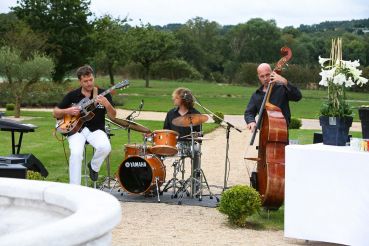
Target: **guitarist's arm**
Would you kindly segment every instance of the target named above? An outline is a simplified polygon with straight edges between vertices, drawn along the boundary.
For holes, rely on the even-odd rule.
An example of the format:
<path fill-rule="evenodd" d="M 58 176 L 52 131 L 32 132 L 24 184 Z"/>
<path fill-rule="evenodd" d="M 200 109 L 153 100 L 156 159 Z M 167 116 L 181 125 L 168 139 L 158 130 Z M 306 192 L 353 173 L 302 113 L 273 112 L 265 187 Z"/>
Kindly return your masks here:
<path fill-rule="evenodd" d="M 64 109 L 62 109 L 58 107 L 55 107 L 53 111 L 53 117 L 57 119 L 59 119 L 63 117 L 65 115 L 72 115 L 74 116 L 79 114 L 80 112 L 80 108 L 76 106 L 74 106 Z"/>
<path fill-rule="evenodd" d="M 100 95 L 96 97 L 96 102 L 102 104 L 105 108 L 107 112 L 107 114 L 110 119 L 114 119 L 116 116 L 116 110 L 109 101 L 106 97 Z"/>

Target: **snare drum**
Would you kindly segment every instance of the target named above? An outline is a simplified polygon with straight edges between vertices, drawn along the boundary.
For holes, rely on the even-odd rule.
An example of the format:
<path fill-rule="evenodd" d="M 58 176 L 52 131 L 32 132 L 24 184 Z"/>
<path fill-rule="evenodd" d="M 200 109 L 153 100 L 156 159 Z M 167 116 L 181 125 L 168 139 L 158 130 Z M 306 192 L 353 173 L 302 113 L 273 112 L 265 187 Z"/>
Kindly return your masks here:
<path fill-rule="evenodd" d="M 157 157 L 153 155 L 149 155 L 144 157 L 136 156 L 131 156 L 125 159 L 120 166 L 118 170 L 117 177 L 123 189 L 131 193 L 138 194 L 147 193 L 154 189 L 156 185 L 156 178 L 159 188 L 165 181 L 166 171 L 165 166 L 161 160 Z"/>
<path fill-rule="evenodd" d="M 145 146 L 141 144 L 125 144 L 124 147 L 125 158 L 129 157 L 130 156 L 143 156 L 149 154 L 151 154 L 151 147 L 149 146 Z"/>
<path fill-rule="evenodd" d="M 168 130 L 157 130 L 152 133 L 153 139 L 153 145 L 151 148 L 151 152 L 158 155 L 167 156 L 171 156 L 176 155 L 178 151 L 176 146 L 177 144 L 177 140 L 179 135 L 176 131 Z"/>

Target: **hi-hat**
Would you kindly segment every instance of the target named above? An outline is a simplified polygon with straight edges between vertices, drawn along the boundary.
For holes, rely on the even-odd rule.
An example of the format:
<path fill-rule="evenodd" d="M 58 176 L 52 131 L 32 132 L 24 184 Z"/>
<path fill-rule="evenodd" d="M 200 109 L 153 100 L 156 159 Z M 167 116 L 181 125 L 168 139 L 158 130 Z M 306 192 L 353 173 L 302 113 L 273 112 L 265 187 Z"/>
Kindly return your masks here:
<path fill-rule="evenodd" d="M 126 128 L 131 129 L 138 132 L 144 133 L 148 133 L 152 132 L 146 127 L 140 124 L 133 121 L 117 118 L 111 119 L 105 118 L 105 120 L 111 123 L 119 126 L 123 128 Z"/>
<path fill-rule="evenodd" d="M 201 132 L 192 132 L 191 134 L 185 135 L 179 138 L 187 138 L 187 137 L 191 138 L 191 136 L 195 137 L 199 137 L 203 135 L 201 134 L 204 132 L 199 131 Z"/>
<path fill-rule="evenodd" d="M 208 116 L 200 114 L 186 114 L 188 115 L 181 116 L 176 118 L 172 120 L 172 124 L 182 127 L 189 127 L 192 123 L 192 126 L 195 126 L 200 125 L 208 120 Z"/>

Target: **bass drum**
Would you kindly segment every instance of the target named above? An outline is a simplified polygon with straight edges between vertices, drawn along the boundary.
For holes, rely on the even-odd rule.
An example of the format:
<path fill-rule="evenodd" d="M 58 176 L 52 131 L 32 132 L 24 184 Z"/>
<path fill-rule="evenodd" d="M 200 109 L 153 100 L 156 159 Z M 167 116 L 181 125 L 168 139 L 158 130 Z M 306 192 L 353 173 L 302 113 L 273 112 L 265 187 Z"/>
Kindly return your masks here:
<path fill-rule="evenodd" d="M 156 185 L 156 179 L 157 177 L 158 187 L 160 187 L 165 181 L 166 171 L 165 166 L 161 160 L 157 157 L 152 155 L 148 155 L 144 157 L 136 156 L 131 156 L 125 159 L 119 168 L 117 177 L 123 189 L 130 193 L 139 194 L 143 193 L 147 193 L 154 189 Z"/>

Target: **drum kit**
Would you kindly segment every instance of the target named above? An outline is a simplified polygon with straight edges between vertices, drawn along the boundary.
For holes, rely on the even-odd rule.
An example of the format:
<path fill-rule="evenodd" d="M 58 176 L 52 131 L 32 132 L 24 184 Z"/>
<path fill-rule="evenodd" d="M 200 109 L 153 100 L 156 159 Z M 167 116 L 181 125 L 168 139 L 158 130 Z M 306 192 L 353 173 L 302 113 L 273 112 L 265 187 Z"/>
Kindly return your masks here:
<path fill-rule="evenodd" d="M 189 135 L 179 138 L 179 134 L 175 131 L 169 130 L 156 130 L 152 132 L 146 127 L 132 120 L 120 119 L 121 118 L 110 119 L 106 119 L 107 122 L 114 125 L 119 128 L 128 130 L 128 143 L 124 145 L 124 159 L 115 174 L 115 177 L 110 177 L 110 164 L 108 167 L 108 175 L 100 189 L 108 187 L 111 192 L 114 188 L 118 188 L 118 192 L 123 190 L 131 194 L 150 196 L 157 196 L 158 203 L 160 200 L 160 195 L 172 188 L 171 198 L 178 198 L 178 204 L 182 204 L 182 200 L 185 195 L 198 198 L 201 202 L 204 190 L 205 188 L 208 192 L 211 199 L 215 195 L 211 192 L 204 173 L 201 167 L 201 143 L 209 138 L 203 138 L 201 132 L 194 132 L 193 127 L 203 124 L 208 120 L 208 116 L 200 114 L 189 114 L 175 118 L 171 124 L 182 127 L 188 127 L 192 130 Z M 166 176 L 166 167 L 163 162 L 168 159 L 174 159 L 173 164 L 173 176 L 169 181 L 165 183 Z M 137 144 L 130 143 L 130 130 L 143 133 L 143 143 Z M 185 177 L 185 161 L 188 157 L 191 161 L 191 172 L 187 180 Z M 111 181 L 115 181 L 112 187 L 110 184 Z M 165 184 L 162 190 L 159 188 Z"/>

